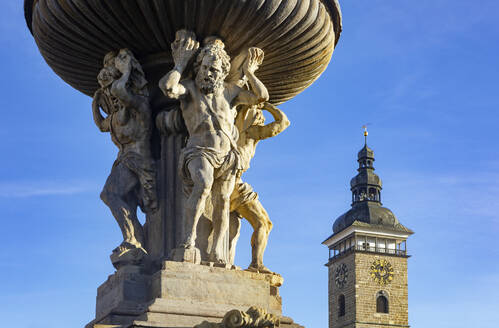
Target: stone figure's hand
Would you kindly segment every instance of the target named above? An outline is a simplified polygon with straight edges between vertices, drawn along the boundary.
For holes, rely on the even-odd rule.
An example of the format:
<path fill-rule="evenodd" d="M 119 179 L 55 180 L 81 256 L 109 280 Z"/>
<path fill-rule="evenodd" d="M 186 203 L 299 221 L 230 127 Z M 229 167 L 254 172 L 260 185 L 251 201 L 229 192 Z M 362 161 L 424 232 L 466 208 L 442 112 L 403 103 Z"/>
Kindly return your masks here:
<path fill-rule="evenodd" d="M 243 72 L 246 74 L 253 74 L 259 67 L 263 62 L 264 57 L 264 53 L 262 49 L 254 47 L 252 47 L 248 49 L 248 54 L 245 62 L 243 66 Z"/>
<path fill-rule="evenodd" d="M 179 30 L 176 34 L 176 40 L 171 44 L 173 60 L 176 66 L 183 69 L 186 67 L 189 61 L 197 51 L 199 48 L 199 44 L 194 33 L 190 31 L 184 30 Z"/>

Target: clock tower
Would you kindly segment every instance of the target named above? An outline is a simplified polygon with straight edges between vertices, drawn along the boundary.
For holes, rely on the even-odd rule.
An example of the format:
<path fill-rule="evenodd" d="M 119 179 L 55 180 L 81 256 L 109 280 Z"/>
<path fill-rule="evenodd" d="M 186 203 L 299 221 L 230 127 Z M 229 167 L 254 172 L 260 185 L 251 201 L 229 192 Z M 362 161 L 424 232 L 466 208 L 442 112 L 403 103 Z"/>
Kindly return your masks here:
<path fill-rule="evenodd" d="M 382 182 L 374 172 L 374 152 L 368 147 L 367 142 L 358 154 L 358 173 L 351 181 L 352 202 L 351 209 L 336 219 L 333 226 L 333 234 L 322 243 L 329 248 L 329 260 L 327 264 L 329 275 L 329 328 L 371 328 L 408 327 L 408 302 L 407 255 L 406 240 L 413 232 L 401 224 L 390 210 L 382 206 L 381 199 Z"/>

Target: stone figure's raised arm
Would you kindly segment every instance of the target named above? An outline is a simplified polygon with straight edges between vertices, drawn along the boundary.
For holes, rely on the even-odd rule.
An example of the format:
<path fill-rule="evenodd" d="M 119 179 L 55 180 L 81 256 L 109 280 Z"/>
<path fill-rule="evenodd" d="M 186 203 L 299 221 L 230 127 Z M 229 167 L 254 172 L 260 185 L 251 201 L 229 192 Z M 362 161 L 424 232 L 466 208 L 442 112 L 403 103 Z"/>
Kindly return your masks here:
<path fill-rule="evenodd" d="M 234 101 L 233 105 L 256 105 L 263 102 L 268 101 L 269 97 L 268 91 L 264 84 L 256 77 L 255 72 L 263 62 L 264 54 L 263 50 L 253 47 L 248 49 L 248 54 L 245 62 L 243 65 L 243 72 L 247 80 L 251 91 L 241 90 L 241 91 Z"/>
<path fill-rule="evenodd" d="M 104 118 L 101 113 L 100 108 L 103 99 L 102 98 L 102 89 L 100 89 L 95 92 L 94 97 L 92 102 L 92 106 L 93 118 L 95 123 L 101 132 L 108 132 L 110 131 L 110 127 L 109 122 L 110 121 L 109 117 Z"/>
<path fill-rule="evenodd" d="M 171 45 L 174 64 L 174 68 L 163 77 L 159 82 L 159 87 L 168 98 L 178 99 L 184 96 L 188 93 L 187 89 L 180 83 L 180 79 L 190 60 L 195 54 L 199 48 L 199 44 L 194 33 L 186 30 L 179 30 L 176 34 L 176 39 Z"/>
<path fill-rule="evenodd" d="M 267 110 L 273 116 L 275 121 L 264 126 L 254 125 L 249 128 L 247 132 L 251 138 L 257 140 L 261 140 L 276 136 L 285 130 L 291 124 L 287 117 L 285 113 L 270 103 L 266 102 L 262 109 Z"/>
<path fill-rule="evenodd" d="M 143 73 L 139 67 L 140 65 L 131 52 L 127 49 L 122 49 L 116 57 L 115 60 L 115 65 L 122 75 L 121 77 L 113 82 L 111 89 L 111 94 L 120 100 L 125 105 L 128 107 L 138 111 L 149 111 L 148 106 L 142 106 L 146 103 L 144 100 L 145 94 L 139 94 L 137 90 L 130 90 L 131 88 L 138 89 L 144 89 L 147 83 L 144 77 L 139 75 L 143 75 Z M 133 74 L 132 73 L 133 69 L 141 71 Z M 141 81 L 138 81 L 139 77 Z"/>

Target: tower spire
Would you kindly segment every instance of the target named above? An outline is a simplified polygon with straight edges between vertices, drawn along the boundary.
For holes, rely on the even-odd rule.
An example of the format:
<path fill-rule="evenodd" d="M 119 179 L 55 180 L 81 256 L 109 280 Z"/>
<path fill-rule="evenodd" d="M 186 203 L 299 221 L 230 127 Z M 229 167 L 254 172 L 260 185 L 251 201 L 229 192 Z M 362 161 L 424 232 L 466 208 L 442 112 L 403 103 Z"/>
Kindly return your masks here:
<path fill-rule="evenodd" d="M 381 179 L 374 172 L 374 163 L 375 159 L 373 150 L 367 146 L 367 136 L 368 134 L 366 126 L 364 126 L 364 131 L 365 145 L 358 153 L 357 159 L 358 163 L 358 174 L 351 180 L 352 202 L 353 205 L 364 202 L 372 202 L 381 204 L 381 192 L 382 186 Z"/>
<path fill-rule="evenodd" d="M 368 124 L 362 126 L 363 130 L 364 129 L 363 133 L 365 140 L 365 146 L 367 146 L 367 138 L 368 134 L 367 125 Z"/>

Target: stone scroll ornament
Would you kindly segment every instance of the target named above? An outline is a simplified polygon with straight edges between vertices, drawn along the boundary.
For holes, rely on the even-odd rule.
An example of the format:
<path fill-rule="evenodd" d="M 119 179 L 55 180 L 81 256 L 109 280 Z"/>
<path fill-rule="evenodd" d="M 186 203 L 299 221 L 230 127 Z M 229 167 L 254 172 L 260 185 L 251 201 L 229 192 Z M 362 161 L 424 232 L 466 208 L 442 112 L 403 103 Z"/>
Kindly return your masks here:
<path fill-rule="evenodd" d="M 102 69 L 97 77 L 100 87 L 95 93 L 92 106 L 95 124 L 103 132 L 109 132 L 113 142 L 120 150 L 101 194 L 101 199 L 109 207 L 123 234 L 123 242 L 112 252 L 111 261 L 116 268 L 129 264 L 142 264 L 147 254 L 145 236 L 143 228 L 137 217 L 137 208 L 140 207 L 144 213 L 149 214 L 157 210 L 155 167 L 150 148 L 150 140 L 153 126 L 151 109 L 149 104 L 147 84 L 144 73 L 138 61 L 129 49 L 122 49 L 117 52 L 110 52 L 105 56 Z"/>
<path fill-rule="evenodd" d="M 255 307 L 251 307 L 248 311 L 244 312 L 237 310 L 233 310 L 228 312 L 224 317 L 221 323 L 210 323 L 206 321 L 194 327 L 195 328 L 270 328 L 279 327 L 280 323 L 278 318 L 272 314 L 268 314 L 265 310 Z"/>
<path fill-rule="evenodd" d="M 180 100 L 180 110 L 189 135 L 186 146 L 182 150 L 179 162 L 179 173 L 182 178 L 187 198 L 182 221 L 185 226 L 186 234 L 178 248 L 173 251 L 172 259 L 178 261 L 200 262 L 200 251 L 196 248 L 197 228 L 198 223 L 205 210 L 207 199 L 210 198 L 213 205 L 212 223 L 213 227 L 213 241 L 208 260 L 218 264 L 229 264 L 228 246 L 224 237 L 228 235 L 230 219 L 230 197 L 233 191 L 238 174 L 243 168 L 241 155 L 237 143 L 237 129 L 235 125 L 235 110 L 239 105 L 253 106 L 269 100 L 269 94 L 263 83 L 254 74 L 263 60 L 263 50 L 256 48 L 249 48 L 247 57 L 242 66 L 242 71 L 250 88 L 248 90 L 226 80 L 231 68 L 231 59 L 226 52 L 224 43 L 217 37 L 206 37 L 201 48 L 193 31 L 179 30 L 176 34 L 176 40 L 171 44 L 174 68 L 159 81 L 159 87 L 167 98 Z M 189 71 L 193 71 L 193 79 L 189 78 Z M 193 67 L 188 66 L 193 60 Z"/>

